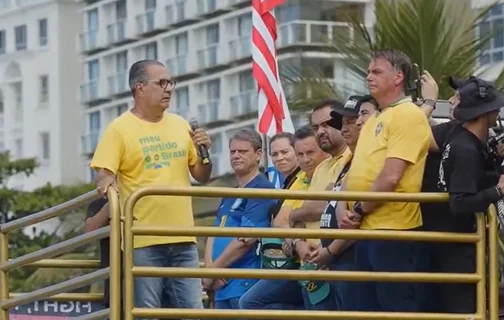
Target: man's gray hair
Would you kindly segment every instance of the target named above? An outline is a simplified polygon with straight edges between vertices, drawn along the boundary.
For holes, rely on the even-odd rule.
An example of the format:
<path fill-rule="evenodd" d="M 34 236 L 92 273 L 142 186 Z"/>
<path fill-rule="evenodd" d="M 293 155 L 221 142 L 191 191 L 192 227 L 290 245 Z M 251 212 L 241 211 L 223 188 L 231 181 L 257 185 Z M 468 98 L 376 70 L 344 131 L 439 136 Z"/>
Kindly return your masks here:
<path fill-rule="evenodd" d="M 263 148 L 262 147 L 262 140 L 261 136 L 256 130 L 245 128 L 246 129 L 241 129 L 235 132 L 229 141 L 230 145 L 233 140 L 245 141 L 251 143 L 252 146 L 255 152 L 256 151 Z"/>
<path fill-rule="evenodd" d="M 164 66 L 162 63 L 156 60 L 141 60 L 134 63 L 131 67 L 129 73 L 129 87 L 134 97 L 135 93 L 135 87 L 137 83 L 143 83 L 149 80 L 146 71 L 149 66 L 155 65 Z"/>

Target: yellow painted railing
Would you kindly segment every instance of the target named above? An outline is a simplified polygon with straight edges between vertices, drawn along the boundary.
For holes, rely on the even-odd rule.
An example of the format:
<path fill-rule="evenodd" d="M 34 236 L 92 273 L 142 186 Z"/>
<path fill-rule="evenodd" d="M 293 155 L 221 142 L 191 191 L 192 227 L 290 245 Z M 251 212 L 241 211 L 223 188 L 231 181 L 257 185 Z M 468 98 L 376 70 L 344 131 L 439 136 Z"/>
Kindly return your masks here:
<path fill-rule="evenodd" d="M 110 225 L 106 227 L 64 241 L 14 259 L 9 259 L 8 243 L 10 232 L 21 232 L 26 227 L 60 216 L 89 202 L 99 197 L 95 190 L 62 204 L 34 214 L 0 225 L 0 320 L 9 320 L 9 309 L 29 303 L 44 299 L 83 301 L 95 301 L 103 299 L 103 295 L 89 294 L 65 293 L 70 291 L 110 277 L 112 283 L 119 284 L 120 278 L 120 215 L 117 193 L 109 187 L 108 194 L 110 213 Z M 17 268 L 26 267 L 83 268 L 93 269 L 100 268 L 100 263 L 95 260 L 69 260 L 49 259 L 84 245 L 110 236 L 111 247 L 110 254 L 111 259 L 110 266 L 48 287 L 21 294 L 9 294 L 9 272 Z M 110 314 L 111 319 L 119 319 L 119 291 L 118 287 L 111 286 L 111 309 L 99 312 L 106 316 Z"/>
<path fill-rule="evenodd" d="M 111 214 L 110 226 L 74 238 L 12 260 L 8 256 L 8 234 L 26 227 L 61 215 L 98 197 L 95 192 L 91 192 L 61 205 L 0 226 L 0 320 L 8 320 L 8 309 L 41 299 L 84 301 L 98 301 L 104 299 L 101 294 L 64 293 L 110 276 L 110 308 L 79 318 L 120 320 L 120 271 L 121 221 L 124 217 L 124 319 L 131 320 L 135 317 L 154 318 L 236 318 L 259 319 L 264 318 L 287 319 L 480 319 L 498 320 L 498 243 L 495 207 L 491 207 L 486 215 L 478 214 L 476 234 L 392 231 L 278 229 L 197 227 L 189 228 L 165 228 L 133 225 L 133 208 L 140 198 L 150 195 L 291 199 L 340 200 L 369 200 L 415 202 L 444 202 L 448 197 L 444 194 L 355 193 L 351 192 L 303 192 L 275 190 L 194 187 L 173 189 L 161 187 L 157 188 L 141 188 L 131 195 L 126 204 L 125 216 L 121 218 L 116 193 L 110 188 L 108 192 Z M 411 240 L 437 242 L 449 242 L 472 243 L 476 245 L 477 259 L 476 272 L 472 274 L 366 272 L 277 270 L 159 268 L 133 266 L 133 237 L 142 235 L 173 236 L 225 236 L 305 238 L 376 239 Z M 368 312 L 233 310 L 149 309 L 133 308 L 133 276 L 220 278 L 310 279 L 315 280 L 378 281 L 472 283 L 477 285 L 477 314 L 387 313 Z M 18 267 L 63 268 L 76 268 L 99 269 L 101 264 L 95 260 L 63 260 L 51 258 L 87 243 L 106 237 L 111 233 L 110 267 L 103 269 L 45 288 L 22 294 L 8 294 L 8 272 Z M 485 256 L 488 247 L 488 262 Z"/>
<path fill-rule="evenodd" d="M 362 230 L 325 230 L 258 228 L 225 228 L 207 227 L 175 228 L 133 225 L 133 209 L 138 200 L 151 195 L 219 197 L 320 200 L 357 200 L 413 202 L 440 202 L 447 201 L 447 194 L 362 193 L 358 192 L 313 192 L 278 190 L 195 187 L 182 188 L 149 187 L 139 189 L 128 198 L 125 206 L 124 249 L 124 320 L 131 320 L 135 317 L 146 318 L 172 318 L 269 319 L 433 319 L 445 320 L 450 319 L 481 319 L 498 320 L 498 277 L 496 212 L 493 205 L 486 216 L 482 213 L 477 214 L 477 232 L 472 234 L 408 231 Z M 371 239 L 392 240 L 414 240 L 419 241 L 472 243 L 476 244 L 476 270 L 475 274 L 365 272 L 339 271 L 262 270 L 214 268 L 207 269 L 142 267 L 133 265 L 133 244 L 134 236 L 210 236 L 304 238 L 331 238 L 365 240 Z M 199 310 L 179 309 L 135 308 L 133 301 L 133 276 L 163 277 L 285 279 L 372 281 L 463 283 L 476 284 L 477 290 L 476 314 L 467 314 L 355 312 L 256 310 Z M 487 229 L 488 231 L 488 275 L 489 283 L 487 308 L 486 271 L 486 249 Z"/>

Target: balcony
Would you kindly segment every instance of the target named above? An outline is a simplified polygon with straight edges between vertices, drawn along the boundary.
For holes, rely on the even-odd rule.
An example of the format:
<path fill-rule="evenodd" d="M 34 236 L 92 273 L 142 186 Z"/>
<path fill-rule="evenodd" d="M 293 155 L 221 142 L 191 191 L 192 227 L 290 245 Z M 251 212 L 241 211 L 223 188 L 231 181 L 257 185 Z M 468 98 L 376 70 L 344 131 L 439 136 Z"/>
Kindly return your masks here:
<path fill-rule="evenodd" d="M 244 36 L 246 37 L 241 37 L 236 39 L 229 42 L 229 50 L 230 60 L 239 60 L 247 57 L 251 57 L 252 53 L 252 42 L 251 36 Z"/>
<path fill-rule="evenodd" d="M 92 131 L 81 136 L 81 143 L 82 153 L 85 155 L 89 155 L 93 154 L 98 144 L 99 140 L 99 132 L 98 130 L 96 131 Z"/>
<path fill-rule="evenodd" d="M 258 108 L 257 103 L 257 93 L 254 89 L 249 91 L 243 92 L 238 95 L 234 96 L 230 98 L 230 118 L 234 118 L 242 116 L 249 114 L 253 112 L 257 112 Z"/>
<path fill-rule="evenodd" d="M 137 35 L 142 36 L 151 36 L 159 33 L 166 29 L 166 26 L 163 25 L 165 17 L 162 14 L 162 10 L 150 9 L 149 10 L 136 16 L 137 31 Z"/>
<path fill-rule="evenodd" d="M 350 24 L 343 22 L 303 21 L 297 20 L 299 21 L 292 21 L 278 26 L 278 37 L 277 44 L 278 48 L 286 47 L 294 45 L 300 45 L 323 46 L 333 39 L 340 39 L 343 37 L 344 41 L 353 41 L 353 30 Z"/>
<path fill-rule="evenodd" d="M 94 79 L 85 83 L 80 86 L 80 102 L 84 104 L 90 103 L 93 102 L 103 101 L 104 99 L 103 95 L 102 94 L 99 82 L 100 82 L 99 79 Z"/>
<path fill-rule="evenodd" d="M 124 72 L 120 73 L 118 73 L 114 75 L 107 78 L 108 88 L 108 95 L 110 96 L 119 95 L 127 92 L 130 90 L 128 85 L 127 74 Z"/>
<path fill-rule="evenodd" d="M 203 49 L 197 51 L 197 66 L 199 70 L 204 69 L 215 67 L 223 64 L 222 62 L 226 60 L 223 56 L 221 48 L 219 43 L 215 43 Z"/>
<path fill-rule="evenodd" d="M 2 114 L 4 113 L 0 114 L 0 128 L 3 128 L 4 126 L 4 114 Z"/>
<path fill-rule="evenodd" d="M 189 68 L 190 68 L 189 64 L 187 63 L 188 57 L 187 53 L 183 54 L 180 54 L 174 57 L 167 60 L 166 61 L 166 65 L 170 74 L 171 75 L 175 77 L 178 76 L 185 74 L 190 72 Z"/>
<path fill-rule="evenodd" d="M 127 40 L 126 31 L 126 19 L 122 19 L 115 22 L 107 26 L 107 42 L 110 46 L 110 44 L 115 44 L 123 42 Z"/>
<path fill-rule="evenodd" d="M 202 104 L 198 106 L 198 121 L 202 124 L 206 124 L 218 121 L 219 117 L 219 110 L 220 100 L 215 100 L 209 102 L 205 104 Z"/>
<path fill-rule="evenodd" d="M 174 0 L 165 7 L 166 21 L 167 25 L 170 26 L 174 25 L 179 26 L 191 23 L 197 21 L 196 14 L 195 12 L 196 8 L 189 6 L 187 0 Z"/>
<path fill-rule="evenodd" d="M 219 153 L 214 153 L 210 154 L 210 158 L 212 162 L 212 170 L 211 177 L 214 178 L 221 176 L 228 173 L 232 172 L 232 168 L 230 166 L 229 161 L 230 163 L 229 157 L 225 154 L 221 152 Z"/>
<path fill-rule="evenodd" d="M 196 0 L 196 14 L 199 16 L 206 16 L 208 17 L 226 12 L 231 11 L 231 8 L 227 5 L 229 4 L 229 0 Z"/>
<path fill-rule="evenodd" d="M 80 47 L 80 52 L 90 52 L 100 50 L 105 48 L 104 41 L 103 41 L 101 33 L 97 30 L 90 30 L 84 32 L 79 35 Z"/>

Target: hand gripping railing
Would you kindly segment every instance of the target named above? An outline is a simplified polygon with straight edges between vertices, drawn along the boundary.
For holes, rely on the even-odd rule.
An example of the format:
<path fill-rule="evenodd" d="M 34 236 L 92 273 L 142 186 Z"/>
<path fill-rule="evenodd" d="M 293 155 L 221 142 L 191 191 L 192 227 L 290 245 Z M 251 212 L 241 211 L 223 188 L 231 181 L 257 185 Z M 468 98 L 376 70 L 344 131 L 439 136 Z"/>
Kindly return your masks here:
<path fill-rule="evenodd" d="M 369 230 L 324 230 L 260 228 L 224 228 L 206 227 L 176 228 L 139 225 L 133 225 L 133 208 L 140 198 L 151 195 L 217 197 L 322 200 L 361 200 L 397 202 L 440 202 L 447 201 L 447 194 L 364 193 L 360 192 L 313 192 L 261 189 L 249 189 L 194 187 L 180 188 L 156 187 L 139 188 L 127 200 L 125 208 L 124 253 L 124 320 L 131 320 L 135 317 L 146 318 L 169 318 L 274 319 L 433 319 L 443 320 L 454 319 L 466 320 L 487 319 L 486 270 L 486 217 L 488 217 L 489 246 L 488 267 L 489 281 L 488 320 L 498 320 L 497 236 L 496 213 L 492 206 L 487 215 L 477 214 L 477 232 L 470 234 L 439 232 Z M 305 238 L 331 238 L 365 240 L 371 239 L 392 240 L 408 240 L 432 242 L 476 243 L 476 270 L 474 274 L 365 272 L 341 271 L 261 270 L 215 268 L 207 269 L 142 267 L 133 265 L 133 237 L 142 235 L 159 236 L 211 236 Z M 460 283 L 471 283 L 477 286 L 476 314 L 405 313 L 314 311 L 252 310 L 208 310 L 141 308 L 135 308 L 133 302 L 133 276 L 149 277 L 202 278 L 303 279 L 322 280 L 417 282 Z"/>
<path fill-rule="evenodd" d="M 27 227 L 62 215 L 87 203 L 99 197 L 95 190 L 64 203 L 48 209 L 4 224 L 0 226 L 0 320 L 9 320 L 8 310 L 15 307 L 42 299 L 51 298 L 55 300 L 76 300 L 85 301 L 102 299 L 102 295 L 64 293 L 110 277 L 110 320 L 119 320 L 120 310 L 119 300 L 120 296 L 120 233 L 120 213 L 117 194 L 114 189 L 109 188 L 108 193 L 110 216 L 110 226 L 105 227 L 50 246 L 14 259 L 9 260 L 8 245 L 8 233 L 21 230 Z M 44 288 L 21 294 L 9 294 L 9 280 L 8 273 L 16 268 L 29 266 L 34 267 L 79 268 L 100 268 L 100 263 L 95 260 L 65 260 L 49 259 L 86 244 L 109 236 L 110 233 L 110 267 L 102 269 Z M 109 310 L 99 312 L 107 317 Z"/>

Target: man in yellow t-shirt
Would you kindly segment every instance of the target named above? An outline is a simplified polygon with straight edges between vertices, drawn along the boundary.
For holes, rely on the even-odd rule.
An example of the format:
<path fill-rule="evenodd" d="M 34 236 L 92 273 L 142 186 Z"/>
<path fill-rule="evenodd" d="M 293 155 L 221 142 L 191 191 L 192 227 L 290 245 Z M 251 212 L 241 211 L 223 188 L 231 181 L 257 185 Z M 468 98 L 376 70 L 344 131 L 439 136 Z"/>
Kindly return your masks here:
<path fill-rule="evenodd" d="M 420 192 L 425 163 L 431 138 L 431 131 L 425 113 L 406 96 L 404 89 L 407 83 L 411 68 L 410 59 L 404 53 L 394 50 L 383 50 L 375 53 L 370 63 L 368 81 L 371 94 L 378 103 L 379 109 L 375 116 L 371 116 L 362 128 L 350 169 L 347 175 L 345 190 L 352 191 L 395 192 L 404 192 L 411 193 Z M 343 213 L 339 222 L 340 228 L 357 227 L 364 229 L 415 230 L 422 226 L 421 211 L 418 203 L 387 202 L 383 203 L 369 201 L 355 202 L 349 201 L 349 209 Z M 419 254 L 422 250 L 421 244 L 417 242 L 366 240 L 356 242 L 355 253 L 357 267 L 363 271 L 380 271 L 413 272 L 418 271 L 418 263 L 424 258 Z M 419 308 L 418 286 L 410 283 L 396 283 L 378 282 L 376 283 L 363 283 L 359 294 L 362 298 L 359 310 L 370 311 L 416 312 Z"/>
<path fill-rule="evenodd" d="M 176 83 L 172 80 L 163 64 L 154 60 L 141 60 L 132 65 L 129 75 L 129 83 L 134 99 L 134 108 L 112 121 L 105 131 L 96 149 L 90 166 L 97 171 L 96 180 L 98 193 L 105 194 L 108 187 L 112 186 L 119 191 L 121 207 L 124 211 L 125 202 L 132 193 L 140 187 L 165 185 L 175 187 L 190 187 L 189 171 L 196 181 L 204 183 L 210 179 L 211 165 L 202 163 L 197 154 L 196 145 L 202 145 L 209 149 L 211 143 L 207 134 L 201 128 L 192 132 L 187 122 L 177 115 L 165 112 L 168 107 L 172 93 Z M 144 308 L 160 308 L 167 303 L 178 308 L 202 308 L 200 279 L 180 279 L 168 282 L 162 278 L 151 278 L 139 277 L 134 280 L 135 307 Z M 135 238 L 133 255 L 135 265 L 159 267 L 198 267 L 199 263 L 195 237 L 173 237 L 141 236 Z M 139 200 L 134 209 L 135 225 L 189 227 L 194 225 L 193 216 L 190 197 L 149 196 Z"/>

